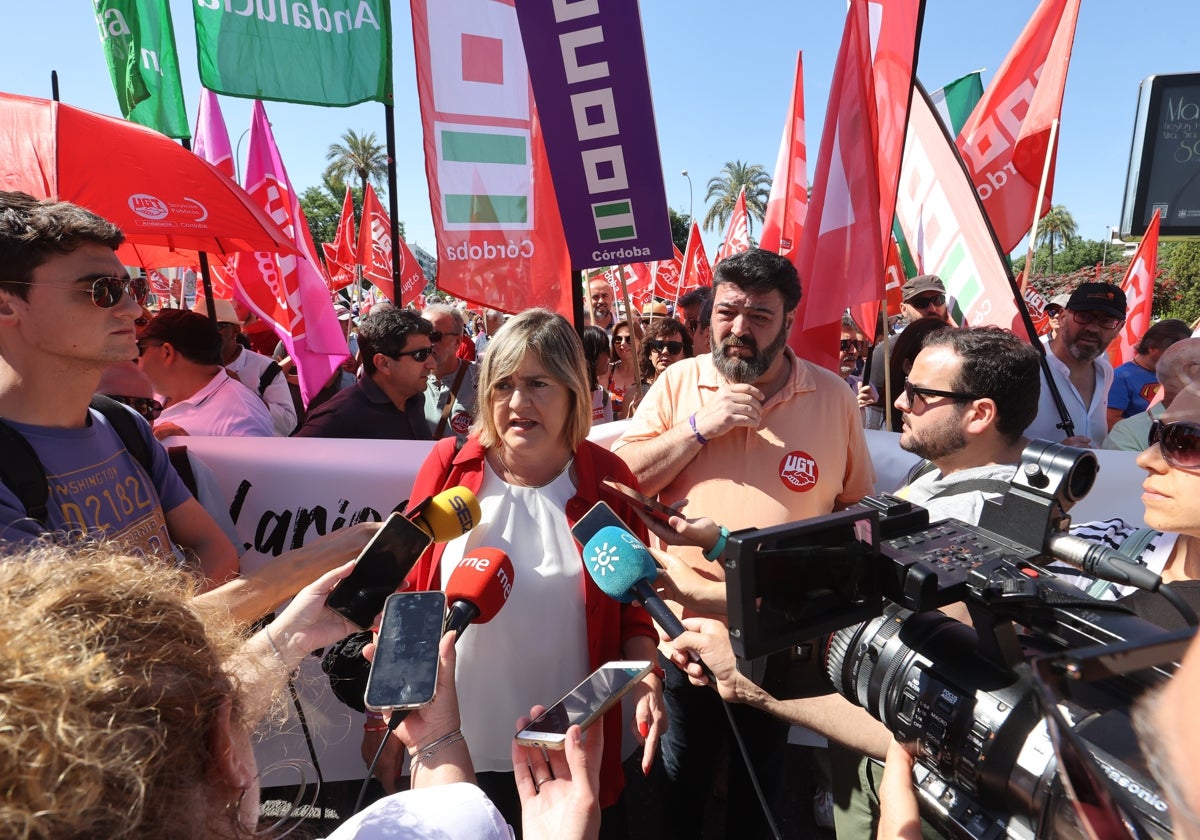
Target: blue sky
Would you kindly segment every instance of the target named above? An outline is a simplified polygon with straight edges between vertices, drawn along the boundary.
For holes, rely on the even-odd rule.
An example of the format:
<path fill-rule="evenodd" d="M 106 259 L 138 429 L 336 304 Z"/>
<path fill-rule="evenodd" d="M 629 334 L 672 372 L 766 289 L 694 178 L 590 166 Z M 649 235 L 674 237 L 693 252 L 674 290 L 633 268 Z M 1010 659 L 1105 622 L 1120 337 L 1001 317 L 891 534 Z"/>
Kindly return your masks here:
<path fill-rule="evenodd" d="M 791 88 L 796 50 L 803 50 L 809 170 L 815 165 L 828 91 L 845 12 L 844 0 L 640 0 L 668 202 L 685 213 L 691 199 L 683 168 L 691 174 L 696 215 L 703 218 L 705 185 L 727 161 L 739 159 L 773 169 Z M 1098 240 L 1119 221 L 1139 82 L 1150 74 L 1200 71 L 1200 1 L 1154 0 L 1134 5 L 1114 0 L 1083 0 L 1065 98 L 1054 201 L 1072 211 L 1082 236 Z M 87 0 L 7 1 L 5 47 L 0 52 L 0 91 L 49 97 L 51 69 L 59 71 L 61 96 L 65 102 L 107 114 L 118 114 L 91 9 Z M 971 70 L 983 68 L 986 86 L 1037 4 L 1034 0 L 928 0 L 917 74 L 930 91 Z M 393 17 L 400 216 L 406 224 L 409 241 L 435 251 L 425 178 L 408 2 L 393 0 Z M 271 103 L 265 104 L 292 181 L 300 189 L 319 183 L 327 147 L 349 128 L 384 135 L 383 107 L 375 104 L 339 109 Z M 187 107 L 194 123 L 199 87 L 190 1 L 171 0 Z M 222 96 L 221 102 L 233 144 L 249 125 L 250 102 Z M 704 234 L 711 255 L 723 232 Z"/>

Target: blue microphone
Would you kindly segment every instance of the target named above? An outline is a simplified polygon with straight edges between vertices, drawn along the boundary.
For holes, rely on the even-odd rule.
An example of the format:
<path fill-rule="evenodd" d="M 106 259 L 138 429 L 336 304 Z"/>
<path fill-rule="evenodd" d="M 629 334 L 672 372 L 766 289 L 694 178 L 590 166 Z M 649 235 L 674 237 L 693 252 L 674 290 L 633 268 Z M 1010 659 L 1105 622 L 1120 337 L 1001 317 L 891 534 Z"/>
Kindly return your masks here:
<path fill-rule="evenodd" d="M 648 549 L 633 533 L 617 526 L 610 525 L 602 528 L 588 541 L 583 552 L 584 566 L 599 589 L 607 595 L 623 603 L 629 603 L 635 600 L 642 604 L 657 624 L 673 639 L 685 632 L 684 626 L 653 589 L 651 583 L 657 576 L 658 570 Z"/>

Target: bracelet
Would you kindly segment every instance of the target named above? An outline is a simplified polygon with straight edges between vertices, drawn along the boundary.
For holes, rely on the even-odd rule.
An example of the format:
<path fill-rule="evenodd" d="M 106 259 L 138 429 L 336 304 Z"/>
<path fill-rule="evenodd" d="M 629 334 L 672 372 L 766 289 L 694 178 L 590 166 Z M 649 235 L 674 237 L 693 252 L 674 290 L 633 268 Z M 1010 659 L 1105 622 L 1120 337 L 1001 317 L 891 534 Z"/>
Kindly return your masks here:
<path fill-rule="evenodd" d="M 664 682 L 666 673 L 664 668 L 660 665 L 656 663 L 652 667 L 650 672 Z"/>
<path fill-rule="evenodd" d="M 696 422 L 696 414 L 694 413 L 689 417 L 688 421 L 690 428 L 698 442 L 703 446 L 708 444 L 709 442 L 698 430 Z"/>
<path fill-rule="evenodd" d="M 704 558 L 710 562 L 718 559 L 724 552 L 730 532 L 728 528 L 723 525 L 719 527 L 719 538 L 712 548 L 704 553 Z"/>
<path fill-rule="evenodd" d="M 366 718 L 370 720 L 375 720 L 380 721 L 385 719 L 385 716 L 380 712 L 367 708 L 364 712 Z"/>
<path fill-rule="evenodd" d="M 387 731 L 389 727 L 385 724 L 375 724 L 365 723 L 363 728 L 365 732 L 374 733 Z"/>
<path fill-rule="evenodd" d="M 456 729 L 451 732 L 447 733 L 424 747 L 418 748 L 410 752 L 410 756 L 412 760 L 413 764 L 424 763 L 445 746 L 455 743 L 464 739 L 461 729 Z"/>
<path fill-rule="evenodd" d="M 268 628 L 264 627 L 263 630 L 271 650 L 274 656 L 287 670 L 291 670 L 282 652 L 272 637 Z"/>

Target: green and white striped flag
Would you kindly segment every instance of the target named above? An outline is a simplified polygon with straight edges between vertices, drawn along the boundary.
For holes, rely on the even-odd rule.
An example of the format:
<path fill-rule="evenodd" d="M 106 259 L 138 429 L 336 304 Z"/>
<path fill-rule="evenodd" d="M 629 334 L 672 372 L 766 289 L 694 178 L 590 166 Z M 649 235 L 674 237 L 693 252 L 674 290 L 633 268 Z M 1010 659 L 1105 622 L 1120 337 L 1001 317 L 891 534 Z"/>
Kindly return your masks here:
<path fill-rule="evenodd" d="M 981 77 L 982 70 L 977 70 L 962 77 L 931 93 L 930 97 L 935 109 L 942 121 L 948 128 L 952 137 L 957 137 L 970 114 L 983 95 L 983 87 Z"/>

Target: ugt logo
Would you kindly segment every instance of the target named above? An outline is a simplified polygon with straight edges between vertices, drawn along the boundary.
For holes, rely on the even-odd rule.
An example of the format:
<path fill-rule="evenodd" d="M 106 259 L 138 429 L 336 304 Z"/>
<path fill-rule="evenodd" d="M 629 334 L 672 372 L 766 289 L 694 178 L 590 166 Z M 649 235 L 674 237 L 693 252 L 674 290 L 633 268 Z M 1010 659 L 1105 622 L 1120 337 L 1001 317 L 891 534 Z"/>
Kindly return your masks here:
<path fill-rule="evenodd" d="M 804 451 L 793 451 L 784 456 L 780 463 L 779 469 L 780 479 L 786 488 L 795 492 L 806 492 L 815 486 L 818 478 L 818 467 L 814 458 Z"/>

